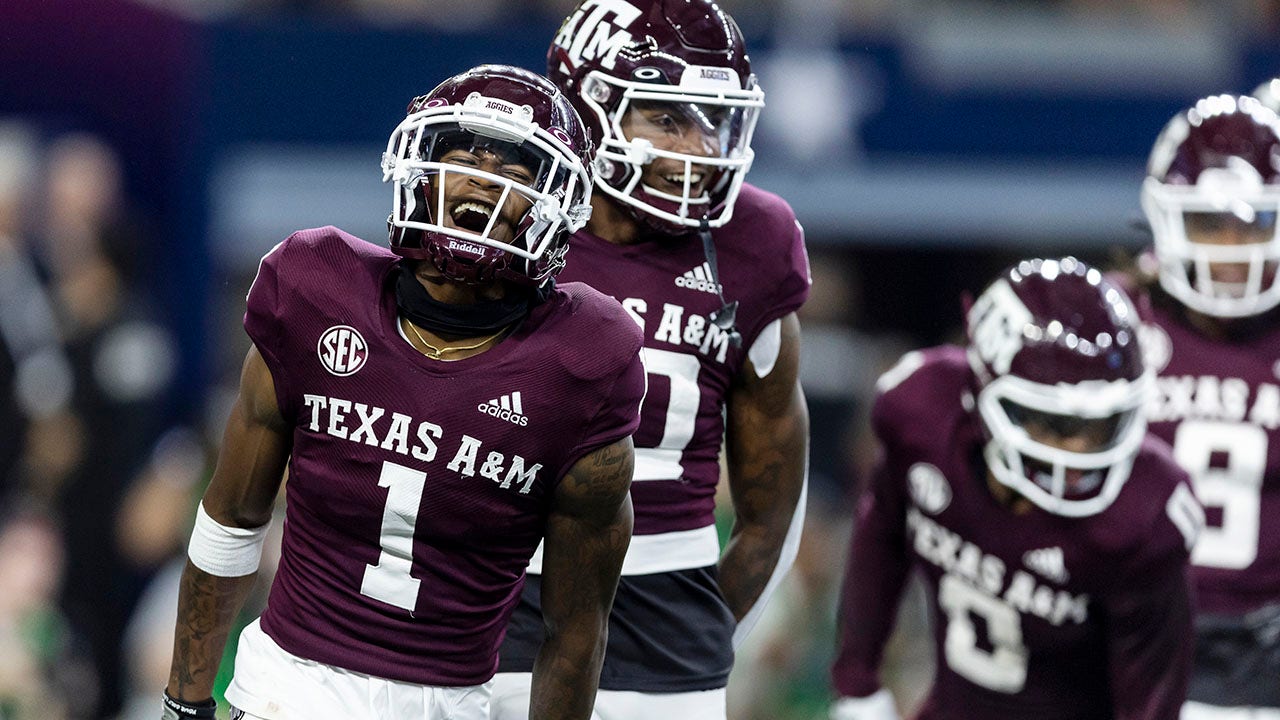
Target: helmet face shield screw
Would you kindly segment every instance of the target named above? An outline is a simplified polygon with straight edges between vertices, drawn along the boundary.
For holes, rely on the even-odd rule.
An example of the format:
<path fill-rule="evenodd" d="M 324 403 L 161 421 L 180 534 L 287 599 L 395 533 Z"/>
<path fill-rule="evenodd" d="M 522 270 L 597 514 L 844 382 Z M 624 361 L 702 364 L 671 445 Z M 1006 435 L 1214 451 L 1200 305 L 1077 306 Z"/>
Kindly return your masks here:
<path fill-rule="evenodd" d="M 589 82 L 586 90 L 589 97 L 596 102 L 604 103 L 609 100 L 611 93 L 609 86 L 603 82 L 593 80 Z"/>

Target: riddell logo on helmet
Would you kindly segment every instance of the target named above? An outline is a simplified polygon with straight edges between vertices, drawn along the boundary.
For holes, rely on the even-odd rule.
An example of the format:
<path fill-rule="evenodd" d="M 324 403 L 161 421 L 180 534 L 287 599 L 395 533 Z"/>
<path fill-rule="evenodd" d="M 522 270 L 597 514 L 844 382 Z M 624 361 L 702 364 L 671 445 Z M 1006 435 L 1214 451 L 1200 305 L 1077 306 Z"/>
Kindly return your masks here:
<path fill-rule="evenodd" d="M 452 250 L 456 250 L 476 255 L 484 255 L 484 249 L 480 246 L 462 241 L 454 240 L 449 240 L 447 247 Z"/>

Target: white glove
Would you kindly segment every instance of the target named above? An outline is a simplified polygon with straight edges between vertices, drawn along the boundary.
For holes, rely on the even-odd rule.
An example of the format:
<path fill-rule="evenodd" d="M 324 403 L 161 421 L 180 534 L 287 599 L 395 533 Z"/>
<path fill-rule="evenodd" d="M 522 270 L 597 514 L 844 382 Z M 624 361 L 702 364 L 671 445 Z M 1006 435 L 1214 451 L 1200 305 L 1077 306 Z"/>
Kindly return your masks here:
<path fill-rule="evenodd" d="M 860 698 L 852 697 L 843 697 L 832 704 L 829 713 L 830 720 L 901 720 L 896 708 L 894 699 L 887 689 L 882 688 L 869 696 Z"/>

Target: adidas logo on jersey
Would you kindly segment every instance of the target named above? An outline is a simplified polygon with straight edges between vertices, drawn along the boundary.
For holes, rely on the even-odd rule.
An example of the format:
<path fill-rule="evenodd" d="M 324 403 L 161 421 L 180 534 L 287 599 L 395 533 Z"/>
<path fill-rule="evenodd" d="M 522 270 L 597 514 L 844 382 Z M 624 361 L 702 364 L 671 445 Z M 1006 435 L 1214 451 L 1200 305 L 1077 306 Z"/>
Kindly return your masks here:
<path fill-rule="evenodd" d="M 517 391 L 513 393 L 506 394 L 478 405 L 477 409 L 481 412 L 500 419 L 509 421 L 523 427 L 528 425 L 528 419 L 523 413 L 521 392 Z"/>
<path fill-rule="evenodd" d="M 1023 556 L 1024 565 L 1044 578 L 1061 584 L 1067 582 L 1069 576 L 1065 567 L 1064 553 L 1061 547 L 1058 546 L 1027 551 Z"/>
<path fill-rule="evenodd" d="M 674 282 L 676 286 L 711 293 L 717 293 L 719 289 L 711 279 L 712 275 L 709 263 L 704 261 L 702 264 L 676 277 Z"/>

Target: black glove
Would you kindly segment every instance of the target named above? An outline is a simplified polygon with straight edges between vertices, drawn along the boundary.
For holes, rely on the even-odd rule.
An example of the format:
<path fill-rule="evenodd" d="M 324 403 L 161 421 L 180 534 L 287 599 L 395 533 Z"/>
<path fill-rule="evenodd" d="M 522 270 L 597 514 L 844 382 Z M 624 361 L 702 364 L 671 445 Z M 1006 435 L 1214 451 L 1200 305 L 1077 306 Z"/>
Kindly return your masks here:
<path fill-rule="evenodd" d="M 216 717 L 216 703 L 212 698 L 196 703 L 192 703 L 172 698 L 166 690 L 163 694 L 163 709 L 161 720 L 210 720 Z"/>

